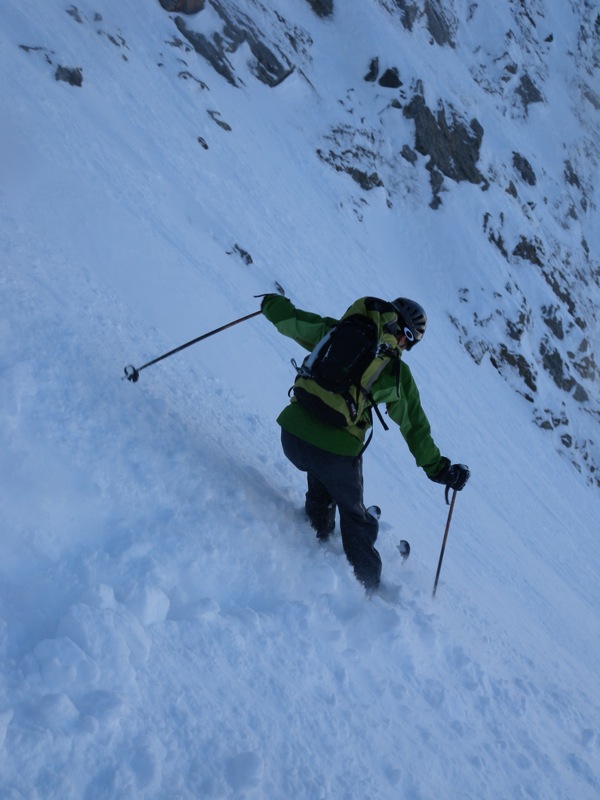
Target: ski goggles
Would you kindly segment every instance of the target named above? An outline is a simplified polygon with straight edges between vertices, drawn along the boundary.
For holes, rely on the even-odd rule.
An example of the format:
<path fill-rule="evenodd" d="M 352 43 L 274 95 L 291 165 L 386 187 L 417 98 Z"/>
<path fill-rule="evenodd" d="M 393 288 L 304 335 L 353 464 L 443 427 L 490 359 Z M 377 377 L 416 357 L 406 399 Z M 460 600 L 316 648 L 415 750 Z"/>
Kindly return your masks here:
<path fill-rule="evenodd" d="M 405 324 L 403 327 L 399 329 L 399 333 L 401 331 L 403 336 L 405 337 L 406 343 L 404 347 L 407 351 L 411 349 L 415 343 L 416 340 L 413 331 Z"/>

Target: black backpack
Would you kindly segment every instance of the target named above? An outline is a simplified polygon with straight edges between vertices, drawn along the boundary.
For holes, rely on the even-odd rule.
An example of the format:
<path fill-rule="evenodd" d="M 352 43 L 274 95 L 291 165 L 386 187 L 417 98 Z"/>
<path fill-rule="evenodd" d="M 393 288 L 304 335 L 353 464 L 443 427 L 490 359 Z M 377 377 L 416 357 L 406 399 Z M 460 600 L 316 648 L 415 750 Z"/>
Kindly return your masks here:
<path fill-rule="evenodd" d="M 335 427 L 350 428 L 356 427 L 358 436 L 371 424 L 370 408 L 374 408 L 383 426 L 387 427 L 374 402 L 371 392 L 372 385 L 392 359 L 398 359 L 396 336 L 397 314 L 390 303 L 373 298 L 362 298 L 351 306 L 341 319 L 315 346 L 299 368 L 294 362 L 298 374 L 291 391 L 298 402 L 322 421 Z"/>

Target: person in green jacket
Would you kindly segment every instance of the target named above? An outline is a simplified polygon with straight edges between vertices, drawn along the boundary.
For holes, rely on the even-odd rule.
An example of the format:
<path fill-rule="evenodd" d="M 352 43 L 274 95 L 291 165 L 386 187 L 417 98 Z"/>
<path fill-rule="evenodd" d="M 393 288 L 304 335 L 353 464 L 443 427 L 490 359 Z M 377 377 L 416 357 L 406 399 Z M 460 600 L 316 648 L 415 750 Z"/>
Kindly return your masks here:
<path fill-rule="evenodd" d="M 305 509 L 309 521 L 320 541 L 328 539 L 335 527 L 336 507 L 340 515 L 340 528 L 344 550 L 357 578 L 370 593 L 379 587 L 382 566 L 381 559 L 375 547 L 378 531 L 378 516 L 365 508 L 363 497 L 362 455 L 371 423 L 371 415 L 368 407 L 355 425 L 337 427 L 323 421 L 292 396 L 291 401 L 278 417 L 284 454 L 300 470 L 307 474 Z M 362 298 L 349 308 L 360 308 L 383 321 L 387 339 L 395 343 L 395 355 L 375 380 L 371 388 L 371 397 L 376 404 L 385 404 L 389 416 L 398 426 L 416 462 L 431 480 L 457 490 L 464 488 L 470 474 L 466 465 L 454 464 L 441 454 L 432 437 L 429 423 L 421 405 L 419 393 L 410 369 L 400 357 L 423 338 L 427 321 L 425 312 L 419 304 L 407 298 L 398 298 L 390 303 L 376 298 Z M 297 309 L 289 299 L 281 295 L 269 294 L 263 298 L 261 309 L 265 317 L 284 335 L 311 351 L 340 320 Z"/>

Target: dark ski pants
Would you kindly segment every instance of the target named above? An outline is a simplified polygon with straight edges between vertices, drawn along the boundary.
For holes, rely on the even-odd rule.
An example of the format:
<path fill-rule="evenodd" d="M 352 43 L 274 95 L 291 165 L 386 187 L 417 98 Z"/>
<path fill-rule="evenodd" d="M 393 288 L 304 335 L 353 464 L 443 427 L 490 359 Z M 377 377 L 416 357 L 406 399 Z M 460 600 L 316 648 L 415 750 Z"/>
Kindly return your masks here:
<path fill-rule="evenodd" d="M 307 473 L 308 489 L 306 500 L 306 512 L 311 522 L 320 520 L 319 513 L 326 514 L 327 507 L 333 503 L 339 508 L 341 533 L 344 550 L 358 580 L 369 590 L 376 589 L 379 584 L 382 566 L 380 555 L 374 546 L 378 532 L 378 521 L 367 512 L 363 500 L 362 459 L 331 453 L 304 441 L 282 429 L 281 437 L 284 454 L 299 470 Z"/>

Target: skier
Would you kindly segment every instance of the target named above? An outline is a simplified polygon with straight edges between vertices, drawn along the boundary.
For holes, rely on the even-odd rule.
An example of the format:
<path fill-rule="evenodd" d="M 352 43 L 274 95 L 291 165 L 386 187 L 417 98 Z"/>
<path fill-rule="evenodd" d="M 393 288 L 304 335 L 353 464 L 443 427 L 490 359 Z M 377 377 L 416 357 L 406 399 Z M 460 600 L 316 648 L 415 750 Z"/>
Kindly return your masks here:
<path fill-rule="evenodd" d="M 365 509 L 363 495 L 362 454 L 367 433 L 372 424 L 370 410 L 366 408 L 356 426 L 337 427 L 321 419 L 293 396 L 291 401 L 278 417 L 284 454 L 295 467 L 307 474 L 305 509 L 308 520 L 320 540 L 327 540 L 335 528 L 336 507 L 340 514 L 340 528 L 344 550 L 357 578 L 370 594 L 378 588 L 382 569 L 381 557 L 375 547 L 379 527 L 377 515 Z M 416 462 L 431 480 L 457 490 L 462 490 L 470 475 L 467 467 L 442 456 L 431 435 L 430 426 L 421 404 L 418 390 L 409 368 L 400 356 L 410 350 L 424 335 L 427 319 L 423 308 L 414 301 L 401 297 L 390 303 L 372 298 L 363 298 L 358 304 L 372 309 L 386 321 L 386 330 L 393 333 L 395 354 L 370 387 L 370 401 L 385 403 L 389 417 L 397 424 Z M 310 351 L 339 323 L 337 319 L 297 309 L 288 298 L 278 294 L 267 294 L 261 304 L 262 313 L 279 331 Z"/>

